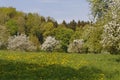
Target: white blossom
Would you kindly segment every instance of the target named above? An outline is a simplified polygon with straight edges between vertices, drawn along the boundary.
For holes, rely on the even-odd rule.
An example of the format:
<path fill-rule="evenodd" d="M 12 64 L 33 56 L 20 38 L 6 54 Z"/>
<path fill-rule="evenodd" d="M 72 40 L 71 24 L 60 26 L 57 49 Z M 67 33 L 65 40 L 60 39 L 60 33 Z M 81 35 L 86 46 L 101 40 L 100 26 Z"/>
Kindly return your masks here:
<path fill-rule="evenodd" d="M 83 43 L 83 39 L 77 39 L 75 40 L 71 43 L 69 44 L 68 48 L 68 52 L 73 52 L 80 53 L 82 51 Z"/>
<path fill-rule="evenodd" d="M 120 42 L 120 23 L 117 23 L 116 21 L 112 21 L 110 22 L 104 26 L 104 30 L 102 36 L 102 41 L 103 47 L 109 49 L 114 48 L 119 51 L 120 49 L 120 44 L 119 46 Z"/>
<path fill-rule="evenodd" d="M 50 52 L 56 49 L 56 47 L 57 49 L 60 44 L 60 41 L 56 40 L 54 37 L 48 36 L 43 44 L 42 43 L 41 49 L 45 51 L 50 51 Z"/>
<path fill-rule="evenodd" d="M 104 26 L 104 30 L 102 36 L 102 41 L 101 41 L 103 45 L 104 49 L 106 49 L 111 52 L 117 52 L 118 51 L 119 53 L 120 49 L 120 19 L 119 21 L 120 15 L 119 16 L 120 8 L 120 0 L 111 0 L 111 3 L 109 3 L 109 13 L 111 13 L 111 21 L 109 22 L 105 25 Z"/>
<path fill-rule="evenodd" d="M 119 10 L 120 12 L 120 0 L 110 0 L 109 3 L 108 7 L 111 13 L 112 13 L 112 17 L 113 19 L 117 19 L 119 15 L 118 14 Z"/>
<path fill-rule="evenodd" d="M 11 50 L 15 50 L 28 51 L 32 51 L 36 50 L 36 48 L 33 44 L 29 39 L 29 37 L 25 36 L 27 35 L 22 34 L 21 35 L 15 36 L 10 37 L 8 40 L 8 45 L 7 49 Z"/>

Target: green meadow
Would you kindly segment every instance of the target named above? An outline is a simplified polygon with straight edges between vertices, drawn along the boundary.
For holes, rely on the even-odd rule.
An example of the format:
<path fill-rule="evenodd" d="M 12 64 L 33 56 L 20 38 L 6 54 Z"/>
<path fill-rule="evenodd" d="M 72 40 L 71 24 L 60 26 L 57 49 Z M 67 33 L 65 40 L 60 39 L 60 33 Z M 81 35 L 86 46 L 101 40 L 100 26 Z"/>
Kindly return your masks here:
<path fill-rule="evenodd" d="M 55 53 L 35 52 L 26 52 L 6 51 L 2 50 L 4 51 L 0 51 L 0 80 L 120 80 L 120 55 L 102 54 L 85 54 L 67 53 Z"/>

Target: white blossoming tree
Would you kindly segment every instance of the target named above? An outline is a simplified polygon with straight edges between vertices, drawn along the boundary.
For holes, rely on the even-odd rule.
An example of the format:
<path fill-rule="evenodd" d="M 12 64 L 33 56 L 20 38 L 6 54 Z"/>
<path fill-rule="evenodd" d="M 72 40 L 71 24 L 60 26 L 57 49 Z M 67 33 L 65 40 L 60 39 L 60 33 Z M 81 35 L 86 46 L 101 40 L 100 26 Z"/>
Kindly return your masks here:
<path fill-rule="evenodd" d="M 103 47 L 112 53 L 116 52 L 117 50 L 117 52 L 120 51 L 120 44 L 119 46 L 120 42 L 120 24 L 115 21 L 112 21 L 110 22 L 104 26 L 104 31 L 102 37 L 103 35 L 103 41 L 102 39 Z"/>
<path fill-rule="evenodd" d="M 83 39 L 77 39 L 73 41 L 73 42 L 69 44 L 68 48 L 68 52 L 74 52 L 78 53 L 82 52 L 83 43 Z"/>
<path fill-rule="evenodd" d="M 42 43 L 41 50 L 42 50 L 46 51 L 51 52 L 59 48 L 60 48 L 60 41 L 56 40 L 54 37 L 48 36 L 43 44 Z"/>
<path fill-rule="evenodd" d="M 111 15 L 111 21 L 110 21 L 105 25 L 104 26 L 104 30 L 102 36 L 102 42 L 104 49 L 105 49 L 111 53 L 114 54 L 119 52 L 120 50 L 120 19 L 119 21 L 120 15 L 119 16 L 120 10 L 120 0 L 110 0 L 112 1 L 109 5 L 109 7 Z"/>
<path fill-rule="evenodd" d="M 29 36 L 28 38 L 25 34 L 20 34 L 22 35 L 13 36 L 8 39 L 8 45 L 7 49 L 11 50 L 15 50 L 26 51 L 35 51 L 36 49 L 36 48 L 33 43 L 29 40 Z"/>

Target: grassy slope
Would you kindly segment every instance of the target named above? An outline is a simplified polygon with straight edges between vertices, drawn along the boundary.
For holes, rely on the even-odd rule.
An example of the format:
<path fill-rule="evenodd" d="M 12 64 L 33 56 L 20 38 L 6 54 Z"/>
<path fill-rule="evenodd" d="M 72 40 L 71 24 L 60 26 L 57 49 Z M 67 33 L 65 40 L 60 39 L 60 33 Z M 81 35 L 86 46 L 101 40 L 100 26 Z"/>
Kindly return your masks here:
<path fill-rule="evenodd" d="M 4 51 L 0 51 L 0 80 L 120 80 L 120 55 L 101 54 L 75 54 L 57 53 L 35 53 L 29 52 L 31 53 L 23 52 Z"/>

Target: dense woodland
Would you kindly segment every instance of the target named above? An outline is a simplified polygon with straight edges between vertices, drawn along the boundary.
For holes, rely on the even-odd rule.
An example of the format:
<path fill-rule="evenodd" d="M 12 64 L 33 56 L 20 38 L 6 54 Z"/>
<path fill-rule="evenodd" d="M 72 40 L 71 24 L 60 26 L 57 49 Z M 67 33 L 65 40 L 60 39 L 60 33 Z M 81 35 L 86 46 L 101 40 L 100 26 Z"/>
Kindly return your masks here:
<path fill-rule="evenodd" d="M 62 23 L 59 23 L 54 19 L 50 17 L 45 17 L 36 13 L 26 13 L 19 11 L 12 7 L 1 7 L 0 10 L 0 49 L 20 50 L 29 51 L 50 51 L 71 52 L 86 53 L 90 53 L 92 52 L 97 53 L 106 52 L 115 53 L 115 54 L 120 52 L 120 10 L 119 6 L 120 7 L 119 3 L 115 0 L 111 1 L 111 0 L 106 1 L 102 0 L 98 0 L 94 1 L 95 0 L 89 0 L 89 2 L 91 6 L 91 11 L 93 15 L 94 21 L 77 21 L 73 20 L 68 23 L 67 23 L 64 19 Z M 98 6 L 97 4 L 101 5 L 102 6 Z M 111 35 L 112 37 L 108 36 Z"/>
<path fill-rule="evenodd" d="M 24 34 L 28 36 L 29 36 L 30 40 L 33 41 L 33 42 L 35 46 L 39 46 L 43 43 L 45 38 L 48 36 L 60 36 L 60 39 L 63 40 L 64 46 L 63 44 L 63 49 L 67 48 L 67 46 L 71 40 L 72 39 L 74 39 L 77 35 L 81 34 L 82 30 L 85 26 L 91 25 L 91 23 L 89 22 L 81 21 L 75 22 L 77 21 L 73 20 L 72 21 L 68 23 L 67 24 L 65 20 L 64 19 L 62 23 L 58 24 L 53 18 L 49 17 L 46 18 L 36 13 L 26 13 L 18 11 L 16 11 L 16 9 L 11 7 L 5 8 L 6 7 L 1 7 L 0 10 L 0 23 L 1 31 L 3 31 L 2 29 L 4 29 L 4 31 L 5 32 L 1 32 L 5 35 L 0 35 L 5 37 L 3 38 L 9 37 L 7 36 L 12 36 L 17 35 Z"/>

